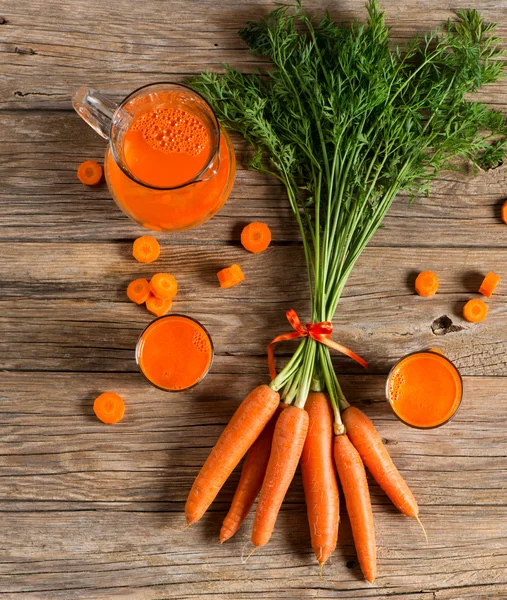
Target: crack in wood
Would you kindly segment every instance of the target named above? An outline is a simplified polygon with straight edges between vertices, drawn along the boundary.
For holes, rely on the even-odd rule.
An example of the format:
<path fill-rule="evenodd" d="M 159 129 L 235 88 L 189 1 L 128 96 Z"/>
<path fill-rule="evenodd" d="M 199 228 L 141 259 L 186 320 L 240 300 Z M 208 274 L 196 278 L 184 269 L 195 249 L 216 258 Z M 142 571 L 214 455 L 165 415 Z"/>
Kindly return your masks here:
<path fill-rule="evenodd" d="M 13 95 L 18 97 L 39 96 L 49 97 L 56 96 L 60 96 L 63 95 L 59 93 L 45 92 L 35 92 L 31 91 L 27 92 L 23 92 L 18 90 L 16 91 L 15 91 Z"/>
<path fill-rule="evenodd" d="M 36 55 L 37 53 L 35 50 L 29 47 L 28 48 L 24 48 L 18 47 L 16 46 L 14 50 L 15 53 L 25 55 Z"/>

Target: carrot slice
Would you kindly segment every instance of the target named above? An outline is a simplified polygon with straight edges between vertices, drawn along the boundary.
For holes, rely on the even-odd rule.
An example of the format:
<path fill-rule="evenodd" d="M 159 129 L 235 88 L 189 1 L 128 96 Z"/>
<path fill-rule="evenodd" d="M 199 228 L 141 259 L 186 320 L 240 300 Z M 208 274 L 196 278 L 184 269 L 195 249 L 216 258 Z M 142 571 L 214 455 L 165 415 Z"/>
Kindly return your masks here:
<path fill-rule="evenodd" d="M 150 279 L 150 289 L 153 295 L 161 299 L 172 299 L 176 295 L 178 287 L 176 279 L 171 275 L 167 273 L 157 273 Z"/>
<path fill-rule="evenodd" d="M 127 288 L 127 295 L 129 299 L 137 304 L 141 304 L 146 301 L 150 293 L 150 289 L 148 281 L 144 278 L 140 278 L 130 282 Z"/>
<path fill-rule="evenodd" d="M 438 278 L 436 274 L 430 271 L 422 271 L 417 277 L 415 283 L 415 290 L 418 295 L 424 297 L 429 297 L 435 295 L 438 288 Z"/>
<path fill-rule="evenodd" d="M 234 264 L 229 267 L 223 269 L 217 273 L 217 275 L 221 288 L 229 288 L 234 286 L 242 282 L 245 278 L 240 266 L 236 264 Z"/>
<path fill-rule="evenodd" d="M 99 183 L 102 179 L 103 171 L 102 167 L 98 163 L 94 161 L 89 160 L 82 163 L 79 167 L 77 173 L 78 178 L 83 184 L 88 185 L 95 185 Z"/>
<path fill-rule="evenodd" d="M 168 298 L 159 298 L 154 295 L 150 293 L 146 301 L 146 308 L 153 314 L 158 317 L 164 315 L 171 309 L 172 305 L 172 299 Z"/>
<path fill-rule="evenodd" d="M 492 272 L 488 272 L 481 285 L 478 292 L 491 299 L 491 297 L 495 290 L 501 278 L 496 274 Z"/>
<path fill-rule="evenodd" d="M 259 222 L 253 222 L 243 228 L 241 235 L 241 243 L 245 249 L 253 253 L 258 253 L 264 251 L 269 245 L 271 241 L 271 232 L 269 228 L 265 223 Z"/>
<path fill-rule="evenodd" d="M 93 409 L 98 419 L 107 424 L 114 424 L 122 420 L 125 410 L 125 405 L 123 399 L 118 394 L 111 392 L 105 392 L 97 397 L 94 402 Z"/>
<path fill-rule="evenodd" d="M 488 313 L 488 308 L 484 302 L 480 299 L 472 299 L 467 302 L 463 308 L 463 315 L 466 320 L 470 322 L 475 323 L 479 322 L 485 319 Z"/>
<path fill-rule="evenodd" d="M 142 263 L 150 263 L 156 260 L 160 254 L 160 245 L 156 238 L 152 236 L 141 236 L 134 241 L 133 248 L 133 255 L 136 260 Z"/>
<path fill-rule="evenodd" d="M 507 201 L 505 201 L 501 209 L 501 215 L 503 222 L 507 224 Z"/>

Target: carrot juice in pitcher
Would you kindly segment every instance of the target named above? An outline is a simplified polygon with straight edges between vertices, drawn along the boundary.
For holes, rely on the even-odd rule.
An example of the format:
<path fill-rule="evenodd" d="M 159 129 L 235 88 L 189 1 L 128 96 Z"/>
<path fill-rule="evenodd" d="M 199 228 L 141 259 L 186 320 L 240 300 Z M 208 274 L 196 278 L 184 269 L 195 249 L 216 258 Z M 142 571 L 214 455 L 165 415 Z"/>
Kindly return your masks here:
<path fill-rule="evenodd" d="M 140 88 L 131 94 L 118 106 L 93 90 L 80 90 L 74 98 L 74 107 L 92 127 L 109 140 L 105 161 L 105 176 L 111 195 L 119 207 L 133 220 L 148 228 L 161 231 L 178 231 L 194 227 L 206 221 L 220 209 L 231 191 L 235 174 L 235 157 L 230 139 L 220 127 L 211 108 L 200 95 L 183 85 L 168 83 L 158 83 Z"/>

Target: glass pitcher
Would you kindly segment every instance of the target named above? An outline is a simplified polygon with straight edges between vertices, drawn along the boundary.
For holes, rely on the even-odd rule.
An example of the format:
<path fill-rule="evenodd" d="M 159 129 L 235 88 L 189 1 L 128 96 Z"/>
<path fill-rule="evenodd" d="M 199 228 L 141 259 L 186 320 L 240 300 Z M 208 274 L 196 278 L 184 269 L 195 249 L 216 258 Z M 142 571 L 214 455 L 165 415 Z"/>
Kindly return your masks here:
<path fill-rule="evenodd" d="M 73 106 L 79 115 L 98 133 L 109 142 L 105 153 L 104 170 L 108 188 L 115 202 L 124 213 L 137 223 L 152 230 L 172 232 L 193 228 L 209 220 L 225 204 L 233 185 L 236 168 L 234 149 L 227 133 L 221 129 L 211 108 L 199 94 L 186 86 L 168 82 L 162 82 L 141 87 L 130 94 L 118 105 L 105 96 L 90 88 L 80 88 L 73 97 Z"/>

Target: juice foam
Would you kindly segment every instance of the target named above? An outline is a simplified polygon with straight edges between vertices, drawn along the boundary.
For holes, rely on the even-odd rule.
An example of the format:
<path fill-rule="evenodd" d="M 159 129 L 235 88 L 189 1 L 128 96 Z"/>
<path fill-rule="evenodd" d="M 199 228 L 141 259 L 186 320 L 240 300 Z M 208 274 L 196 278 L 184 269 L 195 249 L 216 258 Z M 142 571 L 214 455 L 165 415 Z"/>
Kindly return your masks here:
<path fill-rule="evenodd" d="M 208 130 L 200 119 L 189 112 L 179 108 L 168 107 L 150 110 L 140 114 L 134 119 L 125 135 L 123 149 L 125 162 L 133 175 L 142 182 L 151 186 L 165 188 L 177 187 L 193 180 L 200 174 L 210 161 L 210 143 Z"/>

